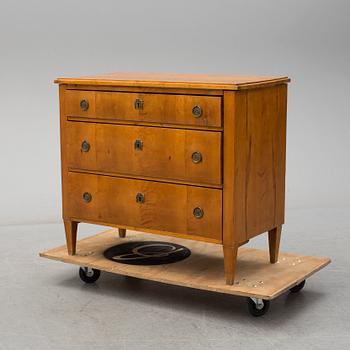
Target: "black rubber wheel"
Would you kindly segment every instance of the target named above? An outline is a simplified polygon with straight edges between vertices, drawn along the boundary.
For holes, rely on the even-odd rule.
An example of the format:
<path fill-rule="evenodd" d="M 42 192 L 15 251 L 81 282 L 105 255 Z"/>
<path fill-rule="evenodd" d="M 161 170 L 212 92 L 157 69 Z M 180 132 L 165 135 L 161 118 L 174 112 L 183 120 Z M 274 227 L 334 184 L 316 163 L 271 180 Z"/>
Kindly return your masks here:
<path fill-rule="evenodd" d="M 256 304 L 251 298 L 247 298 L 248 311 L 252 316 L 257 317 L 262 316 L 269 310 L 270 302 L 269 300 L 262 300 L 263 302 L 263 306 L 260 308 L 258 308 Z"/>
<path fill-rule="evenodd" d="M 303 289 L 305 285 L 306 281 L 304 280 L 297 285 L 291 288 L 290 291 L 292 293 L 297 293 Z"/>
<path fill-rule="evenodd" d="M 91 276 L 90 274 L 86 272 L 85 268 L 81 267 L 79 269 L 79 276 L 82 281 L 86 283 L 92 283 L 96 282 L 99 278 L 101 273 L 100 270 L 96 269 L 91 269 L 92 271 Z"/>

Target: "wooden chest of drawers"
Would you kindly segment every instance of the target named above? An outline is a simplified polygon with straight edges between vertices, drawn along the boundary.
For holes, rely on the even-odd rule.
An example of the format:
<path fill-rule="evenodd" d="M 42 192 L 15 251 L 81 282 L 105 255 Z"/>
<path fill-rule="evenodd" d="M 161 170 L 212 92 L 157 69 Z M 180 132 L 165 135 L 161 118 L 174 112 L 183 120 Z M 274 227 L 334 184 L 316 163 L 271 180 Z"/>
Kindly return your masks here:
<path fill-rule="evenodd" d="M 222 244 L 226 283 L 233 284 L 238 247 L 260 233 L 268 232 L 271 264 L 277 261 L 282 224 L 284 220 L 285 170 L 287 77 L 248 77 L 196 75 L 117 73 L 93 77 L 56 79 L 60 89 L 61 141 L 63 211 L 68 253 L 74 255 L 76 251 L 77 226 L 80 221 L 118 227 L 121 238 L 130 229 Z"/>

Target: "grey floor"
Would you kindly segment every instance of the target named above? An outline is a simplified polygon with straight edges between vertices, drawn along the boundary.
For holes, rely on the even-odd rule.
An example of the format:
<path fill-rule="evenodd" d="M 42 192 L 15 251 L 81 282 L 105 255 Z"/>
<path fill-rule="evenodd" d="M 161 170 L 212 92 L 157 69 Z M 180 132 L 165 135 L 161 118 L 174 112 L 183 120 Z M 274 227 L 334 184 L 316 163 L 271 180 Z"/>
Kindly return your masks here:
<path fill-rule="evenodd" d="M 77 267 L 40 258 L 38 252 L 63 243 L 64 234 L 62 224 L 0 227 L 0 349 L 216 349 L 350 349 L 350 274 L 349 270 L 350 242 L 350 217 L 348 209 L 336 209 L 288 210 L 282 243 L 282 250 L 312 255 L 329 256 L 333 260 L 332 264 L 308 280 L 305 289 L 297 295 L 283 295 L 272 302 L 269 313 L 261 318 L 254 318 L 249 315 L 243 298 L 171 286 L 104 273 L 96 285 L 84 285 L 78 278 Z M 81 225 L 80 237 L 99 231 L 97 226 Z M 266 247 L 265 239 L 259 237 L 249 242 L 251 246 Z"/>

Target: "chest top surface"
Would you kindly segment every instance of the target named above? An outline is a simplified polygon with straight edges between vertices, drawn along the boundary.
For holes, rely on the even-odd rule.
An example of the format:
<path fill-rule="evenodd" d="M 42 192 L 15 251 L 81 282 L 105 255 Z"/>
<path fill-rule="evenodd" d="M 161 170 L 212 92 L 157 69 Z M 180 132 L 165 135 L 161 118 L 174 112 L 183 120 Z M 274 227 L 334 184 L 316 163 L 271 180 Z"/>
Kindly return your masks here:
<path fill-rule="evenodd" d="M 251 76 L 229 75 L 188 74 L 164 73 L 145 73 L 118 72 L 93 76 L 75 77 L 62 77 L 55 80 L 55 83 L 64 84 L 90 85 L 101 86 L 105 85 L 114 86 L 146 87 L 167 88 L 185 88 L 208 89 L 237 90 L 253 88 L 284 83 L 287 83 L 291 80 L 286 76 Z"/>

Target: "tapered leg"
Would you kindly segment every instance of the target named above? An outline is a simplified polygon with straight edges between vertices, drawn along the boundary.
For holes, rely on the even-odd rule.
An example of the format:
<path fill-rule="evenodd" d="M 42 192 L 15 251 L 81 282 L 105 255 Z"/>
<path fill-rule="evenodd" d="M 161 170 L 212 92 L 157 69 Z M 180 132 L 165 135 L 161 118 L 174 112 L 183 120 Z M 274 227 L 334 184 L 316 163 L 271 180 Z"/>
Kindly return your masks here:
<path fill-rule="evenodd" d="M 234 245 L 233 247 L 229 246 L 223 246 L 224 260 L 224 267 L 226 282 L 227 285 L 233 285 L 234 281 L 236 264 L 238 248 L 238 245 Z"/>
<path fill-rule="evenodd" d="M 65 230 L 66 238 L 66 243 L 69 256 L 70 255 L 75 255 L 76 253 L 76 246 L 77 232 L 78 222 L 68 220 L 70 221 L 64 221 Z"/>
<path fill-rule="evenodd" d="M 126 229 L 118 228 L 119 233 L 119 237 L 121 238 L 125 238 L 126 236 Z"/>
<path fill-rule="evenodd" d="M 281 234 L 282 226 L 278 226 L 268 232 L 269 244 L 270 263 L 275 263 L 278 261 L 279 249 Z"/>

